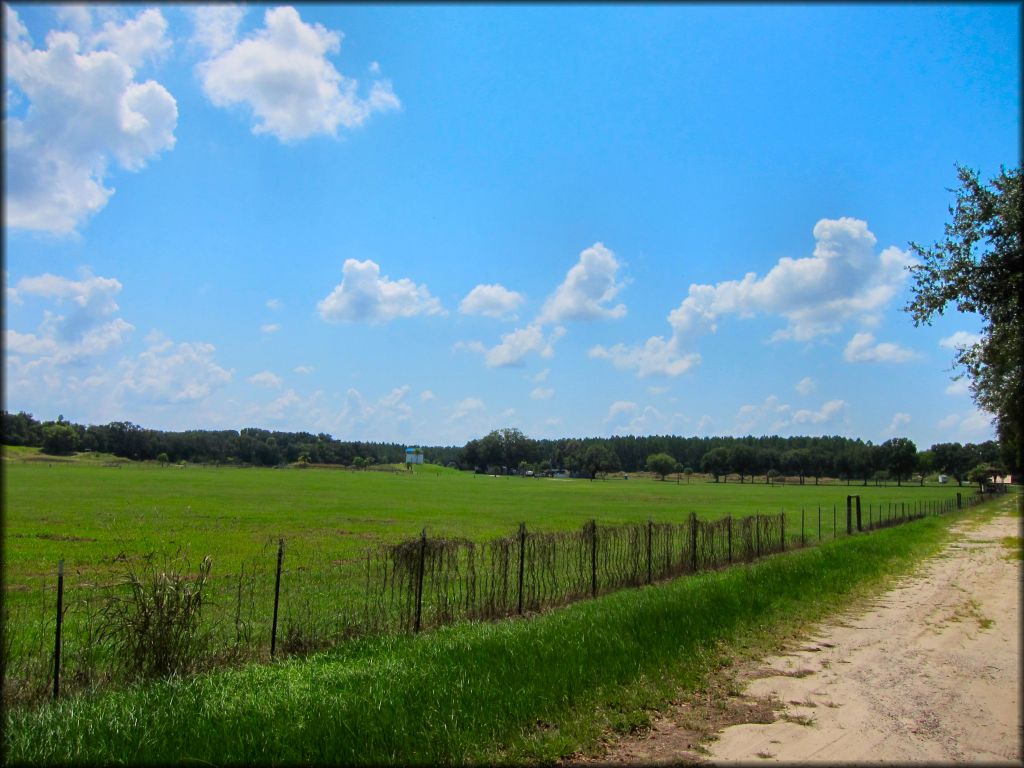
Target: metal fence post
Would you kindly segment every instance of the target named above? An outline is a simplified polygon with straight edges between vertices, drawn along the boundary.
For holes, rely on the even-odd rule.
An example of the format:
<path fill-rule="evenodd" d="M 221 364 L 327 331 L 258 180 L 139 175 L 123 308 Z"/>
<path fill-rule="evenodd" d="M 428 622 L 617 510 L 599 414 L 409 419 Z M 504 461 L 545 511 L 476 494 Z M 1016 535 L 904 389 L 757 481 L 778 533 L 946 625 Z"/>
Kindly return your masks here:
<path fill-rule="evenodd" d="M 652 584 L 652 546 L 653 522 L 649 519 L 647 527 L 647 583 Z"/>
<path fill-rule="evenodd" d="M 284 547 L 283 538 L 280 538 L 277 559 L 275 583 L 274 602 L 272 625 L 271 652 L 271 658 L 274 658 L 276 650 L 276 637 L 278 621 L 279 601 L 280 587 Z"/>
<path fill-rule="evenodd" d="M 695 512 L 690 512 L 690 532 L 691 554 L 691 572 L 696 574 L 697 568 L 697 518 Z"/>
<path fill-rule="evenodd" d="M 414 632 L 419 633 L 421 626 L 422 600 L 423 594 L 423 584 L 425 565 L 425 556 L 427 541 L 425 527 L 421 533 L 421 541 L 417 580 L 416 599 L 416 607 Z"/>
<path fill-rule="evenodd" d="M 526 528 L 525 523 L 521 523 L 519 529 L 520 548 L 519 557 L 518 584 L 518 613 L 522 616 L 523 610 L 524 564 L 525 556 Z"/>
<path fill-rule="evenodd" d="M 59 685 L 61 662 L 61 639 L 63 612 L 63 591 L 64 569 L 64 560 L 60 559 L 58 566 L 57 591 L 57 606 L 55 635 L 54 658 L 53 700 L 56 700 L 59 695 Z"/>
<path fill-rule="evenodd" d="M 596 598 L 597 592 L 597 527 L 596 520 L 592 520 L 590 524 L 591 532 L 591 560 L 592 572 L 591 589 L 592 597 Z"/>

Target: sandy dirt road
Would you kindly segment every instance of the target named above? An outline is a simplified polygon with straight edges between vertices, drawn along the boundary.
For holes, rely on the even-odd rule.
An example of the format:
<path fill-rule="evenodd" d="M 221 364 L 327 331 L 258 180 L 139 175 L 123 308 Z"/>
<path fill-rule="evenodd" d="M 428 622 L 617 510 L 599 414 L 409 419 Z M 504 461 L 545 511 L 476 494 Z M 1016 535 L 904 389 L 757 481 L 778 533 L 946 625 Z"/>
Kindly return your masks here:
<path fill-rule="evenodd" d="M 728 708 L 711 701 L 695 708 L 692 702 L 656 720 L 648 733 L 612 744 L 599 764 L 716 763 L 950 763 L 1022 764 L 1020 635 L 1021 559 L 1014 559 L 1003 538 L 1021 536 L 1021 518 L 1002 515 L 984 523 L 961 523 L 956 541 L 873 602 L 823 625 L 783 655 L 768 658 L 740 675 L 749 684 Z M 694 728 L 694 716 L 714 719 L 717 712 L 722 730 Z"/>

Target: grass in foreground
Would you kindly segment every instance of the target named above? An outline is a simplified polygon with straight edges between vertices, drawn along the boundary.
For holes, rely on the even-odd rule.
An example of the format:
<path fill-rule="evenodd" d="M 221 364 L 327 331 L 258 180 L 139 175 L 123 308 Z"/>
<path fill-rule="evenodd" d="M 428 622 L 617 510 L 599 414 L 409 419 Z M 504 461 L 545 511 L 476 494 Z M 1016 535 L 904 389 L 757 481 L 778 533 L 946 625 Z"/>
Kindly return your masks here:
<path fill-rule="evenodd" d="M 596 744 L 604 728 L 624 730 L 646 723 L 648 710 L 664 705 L 678 690 L 698 690 L 732 655 L 774 647 L 782 637 L 907 569 L 942 546 L 951 518 L 936 518 L 766 559 L 750 566 L 685 578 L 668 584 L 617 593 L 528 620 L 451 627 L 428 635 L 359 641 L 327 653 L 270 666 L 257 665 L 191 679 L 166 681 L 95 698 L 70 699 L 35 711 L 7 712 L 5 725 L 7 760 L 34 763 L 161 763 L 193 761 L 216 763 L 367 763 L 548 762 Z"/>

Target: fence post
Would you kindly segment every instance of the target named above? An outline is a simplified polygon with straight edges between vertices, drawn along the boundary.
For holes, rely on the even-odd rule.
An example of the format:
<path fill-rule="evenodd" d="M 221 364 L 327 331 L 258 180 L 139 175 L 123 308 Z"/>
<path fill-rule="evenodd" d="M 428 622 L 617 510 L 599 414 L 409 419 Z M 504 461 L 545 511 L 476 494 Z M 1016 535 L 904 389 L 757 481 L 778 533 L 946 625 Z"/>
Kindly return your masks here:
<path fill-rule="evenodd" d="M 519 529 L 520 548 L 519 557 L 518 584 L 518 614 L 522 616 L 523 610 L 524 563 L 525 555 L 526 528 L 525 523 L 521 523 Z"/>
<path fill-rule="evenodd" d="M 54 669 L 53 692 L 53 699 L 57 700 L 59 693 L 59 685 L 61 658 L 61 639 L 63 612 L 63 594 L 64 560 L 60 559 L 58 566 L 57 591 L 57 606 L 54 653 Z"/>
<path fill-rule="evenodd" d="M 837 505 L 833 504 L 833 540 L 835 540 L 837 535 L 837 515 L 836 506 Z"/>
<path fill-rule="evenodd" d="M 804 526 L 805 520 L 805 511 L 804 507 L 801 507 L 801 547 L 805 547 L 805 530 Z"/>
<path fill-rule="evenodd" d="M 730 514 L 727 519 L 728 521 L 727 527 L 728 559 L 729 564 L 731 565 L 733 561 L 732 540 L 732 515 Z"/>
<path fill-rule="evenodd" d="M 422 600 L 423 592 L 423 584 L 425 565 L 425 555 L 427 540 L 425 526 L 421 533 L 421 541 L 417 580 L 416 599 L 416 607 L 414 633 L 419 633 L 421 626 Z"/>
<path fill-rule="evenodd" d="M 820 545 L 822 538 L 821 512 L 821 506 L 818 505 L 818 542 Z"/>
<path fill-rule="evenodd" d="M 592 586 L 592 597 L 596 599 L 597 591 L 597 527 L 596 520 L 592 520 L 590 524 L 591 530 L 591 546 Z"/>
<path fill-rule="evenodd" d="M 848 535 L 852 535 L 852 495 L 847 495 L 846 506 L 847 532 Z"/>
<path fill-rule="evenodd" d="M 863 530 L 862 525 L 862 516 L 861 499 L 860 495 L 856 495 L 855 498 L 856 511 L 857 527 L 859 533 Z"/>
<path fill-rule="evenodd" d="M 783 509 L 780 513 L 780 536 L 781 550 L 784 551 L 786 547 L 785 530 L 785 513 Z"/>
<path fill-rule="evenodd" d="M 691 572 L 696 573 L 697 569 L 697 520 L 695 512 L 690 512 L 690 529 L 691 551 Z"/>
<path fill-rule="evenodd" d="M 957 492 L 956 497 L 957 510 L 962 509 L 962 497 L 961 492 Z"/>
<path fill-rule="evenodd" d="M 755 511 L 755 553 L 756 557 L 760 557 L 761 553 L 761 544 L 759 511 Z"/>
<path fill-rule="evenodd" d="M 649 519 L 647 529 L 647 583 L 652 584 L 652 544 L 653 522 Z"/>
<path fill-rule="evenodd" d="M 274 658 L 276 650 L 276 636 L 278 620 L 280 586 L 282 567 L 283 553 L 284 549 L 283 538 L 280 538 L 277 559 L 275 583 L 274 603 L 272 625 L 271 652 L 271 658 Z"/>

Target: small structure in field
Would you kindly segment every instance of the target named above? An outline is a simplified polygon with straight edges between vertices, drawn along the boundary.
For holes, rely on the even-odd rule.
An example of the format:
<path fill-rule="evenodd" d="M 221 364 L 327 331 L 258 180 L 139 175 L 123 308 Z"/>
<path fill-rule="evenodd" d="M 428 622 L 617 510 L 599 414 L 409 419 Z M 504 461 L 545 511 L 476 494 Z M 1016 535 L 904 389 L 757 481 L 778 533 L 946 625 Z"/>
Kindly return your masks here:
<path fill-rule="evenodd" d="M 407 447 L 405 450 L 405 462 L 407 466 L 424 463 L 424 459 L 422 449 L 418 447 Z"/>

